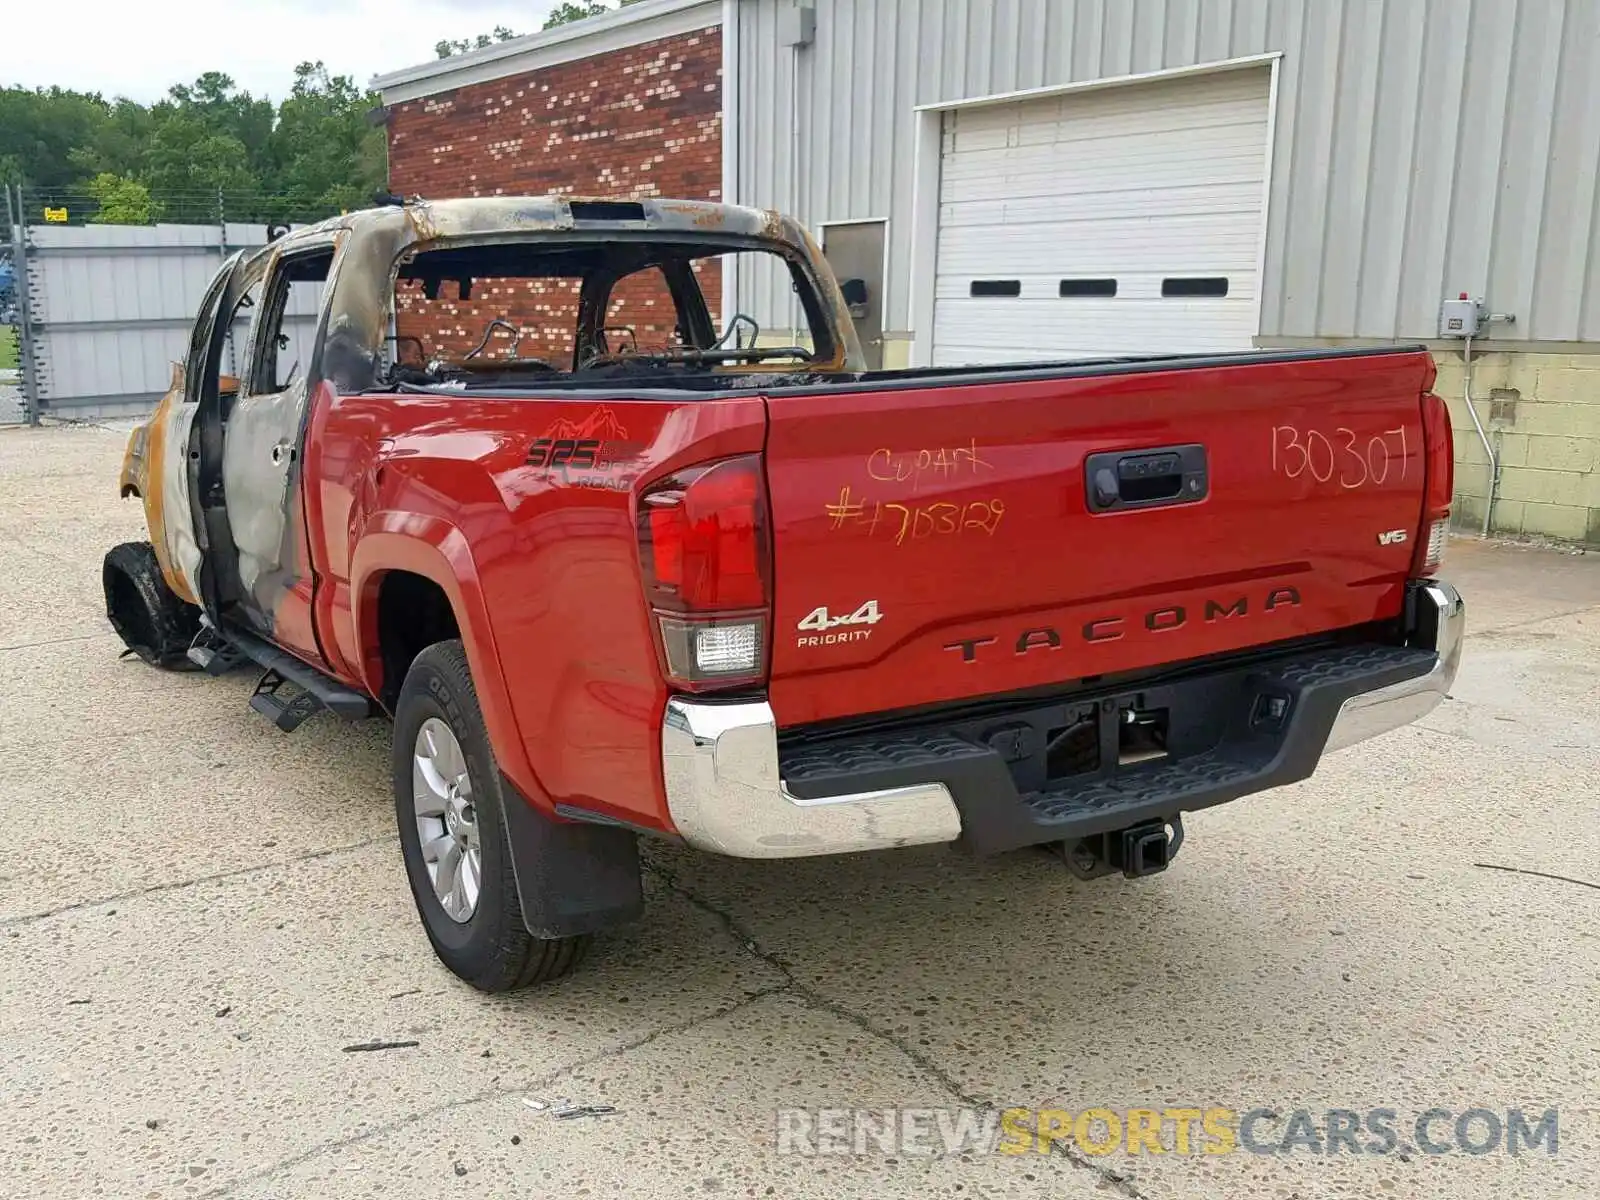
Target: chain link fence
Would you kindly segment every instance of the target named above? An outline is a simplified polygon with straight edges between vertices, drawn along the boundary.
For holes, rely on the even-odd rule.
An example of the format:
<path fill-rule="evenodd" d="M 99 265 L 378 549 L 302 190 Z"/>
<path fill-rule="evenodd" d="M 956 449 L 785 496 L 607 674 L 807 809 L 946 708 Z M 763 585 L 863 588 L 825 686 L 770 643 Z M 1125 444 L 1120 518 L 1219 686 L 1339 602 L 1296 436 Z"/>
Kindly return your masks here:
<path fill-rule="evenodd" d="M 265 244 L 274 230 L 338 215 L 335 210 L 301 203 L 291 196 L 237 190 L 165 195 L 156 200 L 96 196 L 85 188 L 44 190 L 0 184 L 0 384 L 0 425 L 136 415 L 150 409 L 167 387 L 172 362 L 182 358 L 194 309 L 216 269 L 233 251 Z"/>
<path fill-rule="evenodd" d="M 0 218 L 5 222 L 0 227 L 0 425 L 20 423 L 33 419 L 33 411 L 27 398 L 30 391 L 24 380 L 26 320 L 26 280 L 25 233 L 20 207 L 20 190 L 8 185 L 0 185 L 5 194 L 0 209 Z"/>
<path fill-rule="evenodd" d="M 141 191 L 132 195 L 97 192 L 91 185 L 47 188 L 20 185 L 20 204 L 27 223 L 77 226 L 93 224 L 138 225 L 175 224 L 214 225 L 226 224 L 307 224 L 338 213 L 336 209 L 280 191 L 265 191 L 254 188 L 164 191 L 152 196 Z"/>

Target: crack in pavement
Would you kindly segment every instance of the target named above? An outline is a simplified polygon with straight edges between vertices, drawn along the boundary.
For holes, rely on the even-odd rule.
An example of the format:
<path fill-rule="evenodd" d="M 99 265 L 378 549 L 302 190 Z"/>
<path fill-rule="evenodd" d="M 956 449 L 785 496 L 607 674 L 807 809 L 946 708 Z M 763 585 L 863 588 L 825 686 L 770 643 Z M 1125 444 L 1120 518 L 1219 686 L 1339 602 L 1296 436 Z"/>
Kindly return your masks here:
<path fill-rule="evenodd" d="M 1506 865 L 1481 862 L 1473 862 L 1472 867 L 1513 873 L 1555 881 L 1569 883 L 1600 891 L 1600 883 L 1563 875 Z"/>
<path fill-rule="evenodd" d="M 966 1090 L 950 1072 L 901 1037 L 800 981 L 788 963 L 760 944 L 755 935 L 732 915 L 681 881 L 671 870 L 644 858 L 643 869 L 657 877 L 668 891 L 716 921 L 740 948 L 777 972 L 783 982 L 755 989 L 736 1002 L 718 1007 L 712 1012 L 656 1028 L 511 1087 L 493 1088 L 412 1113 L 401 1119 L 310 1148 L 203 1194 L 202 1200 L 216 1200 L 319 1157 L 407 1127 L 438 1114 L 549 1086 L 585 1067 L 651 1044 L 660 1038 L 716 1021 L 770 996 L 791 995 L 813 1010 L 824 1012 L 891 1047 L 963 1105 L 984 1113 L 999 1113 L 999 1106 Z M 0 920 L 0 929 L 30 924 L 65 914 L 113 903 L 261 873 L 279 867 L 330 857 L 392 842 L 392 837 L 384 836 L 282 859 L 140 888 Z M 1143 1200 L 1143 1195 L 1127 1177 L 1097 1163 L 1062 1142 L 1053 1141 L 1050 1148 L 1075 1168 L 1092 1172 L 1101 1184 L 1130 1200 Z"/>
<path fill-rule="evenodd" d="M 202 1194 L 199 1200 L 220 1200 L 249 1185 L 266 1181 L 274 1176 L 323 1156 L 411 1126 L 436 1115 L 530 1091 L 546 1089 L 577 1071 L 648 1045 L 665 1036 L 686 1031 L 726 1017 L 770 996 L 786 993 L 788 984 L 764 986 L 748 993 L 740 1000 L 721 1006 L 712 1012 L 656 1028 L 636 1037 L 612 1045 L 515 1086 L 493 1088 L 409 1114 L 399 1119 L 330 1142 L 322 1143 Z"/>
<path fill-rule="evenodd" d="M 666 1025 L 622 1041 L 516 1085 L 491 1088 L 406 1115 L 402 1118 L 303 1150 L 204 1193 L 200 1200 L 223 1200 L 252 1185 L 262 1183 L 316 1159 L 410 1127 L 437 1115 L 534 1091 L 545 1090 L 586 1067 L 627 1054 L 667 1036 L 692 1030 L 723 1019 L 772 996 L 792 996 L 814 1010 L 827 1013 L 896 1050 L 962 1104 L 984 1112 L 999 1112 L 997 1106 L 968 1093 L 951 1074 L 906 1041 L 799 981 L 788 963 L 760 945 L 754 934 L 731 915 L 679 880 L 670 870 L 642 856 L 643 869 L 657 878 L 669 892 L 716 921 L 740 948 L 777 972 L 782 982 L 756 988 L 737 1001 L 719 1006 L 711 1012 Z M 1092 1172 L 1099 1185 L 1131 1200 L 1146 1200 L 1129 1179 L 1094 1162 L 1059 1141 L 1051 1146 L 1072 1167 Z"/>
<path fill-rule="evenodd" d="M 797 979 L 791 967 L 773 952 L 763 949 L 754 934 L 734 917 L 679 880 L 673 872 L 641 854 L 644 869 L 659 878 L 665 887 L 698 909 L 718 920 L 729 934 L 744 950 L 779 972 L 787 983 L 777 990 L 794 996 L 813 1009 L 832 1015 L 893 1048 L 964 1106 L 986 1113 L 1000 1113 L 998 1105 L 968 1092 L 950 1072 L 934 1062 L 932 1058 L 894 1033 L 874 1025 L 868 1018 L 829 998 Z M 1049 1146 L 1075 1168 L 1092 1172 L 1104 1186 L 1131 1200 L 1143 1200 L 1143 1195 L 1129 1178 L 1099 1164 L 1062 1141 L 1052 1140 Z"/>
<path fill-rule="evenodd" d="M 36 923 L 56 916 L 109 904 L 182 889 L 216 881 L 233 879 L 291 865 L 364 849 L 383 844 L 393 844 L 394 835 L 386 835 L 340 846 L 321 849 L 294 856 L 184 879 L 155 884 L 93 899 L 72 902 L 47 910 L 0 919 L 0 929 Z"/>
<path fill-rule="evenodd" d="M 35 641 L 0 646 L 0 652 L 77 642 L 115 636 L 116 635 L 97 632 L 93 633 L 46 639 Z"/>

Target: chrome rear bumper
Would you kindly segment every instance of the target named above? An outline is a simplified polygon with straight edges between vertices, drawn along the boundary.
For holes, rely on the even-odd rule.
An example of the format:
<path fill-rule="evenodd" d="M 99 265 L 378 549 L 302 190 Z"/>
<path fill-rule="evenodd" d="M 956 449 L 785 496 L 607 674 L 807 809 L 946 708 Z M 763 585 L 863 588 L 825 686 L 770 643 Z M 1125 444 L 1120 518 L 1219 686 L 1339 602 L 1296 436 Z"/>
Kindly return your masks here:
<path fill-rule="evenodd" d="M 780 779 L 775 718 L 766 701 L 718 704 L 675 699 L 668 702 L 663 729 L 663 764 L 670 814 L 681 836 L 697 848 L 736 857 L 773 858 L 831 854 L 954 840 L 961 833 L 960 819 L 948 788 L 937 782 L 809 800 L 791 796 Z"/>
<path fill-rule="evenodd" d="M 1418 589 L 1415 596 L 1416 612 L 1412 645 L 1433 649 L 1438 657 L 1431 671 L 1423 676 L 1349 698 L 1342 705 L 1323 751 L 1336 751 L 1416 721 L 1436 708 L 1443 701 L 1457 674 L 1465 631 L 1465 609 L 1463 599 L 1453 585 L 1432 579 Z"/>
<path fill-rule="evenodd" d="M 958 775 L 949 761 L 929 764 L 925 779 L 907 779 L 904 769 L 890 788 L 880 755 L 875 764 L 845 752 L 846 767 L 835 779 L 859 778 L 862 787 L 831 785 L 832 794 L 799 796 L 782 779 L 774 713 L 765 700 L 724 703 L 677 697 L 668 700 L 662 728 L 663 773 L 669 812 L 679 835 L 696 848 L 735 857 L 775 858 L 842 853 L 962 839 L 964 811 L 971 822 L 964 839 L 976 846 L 1006 847 L 1061 835 L 1067 824 L 996 833 L 981 826 L 985 815 L 1021 804 L 1001 760 L 979 764 L 979 774 Z M 1379 656 L 1409 658 L 1411 677 L 1363 690 L 1362 670 L 1344 679 L 1342 703 L 1324 688 L 1315 704 L 1295 703 L 1283 753 L 1268 749 L 1262 761 L 1239 764 L 1212 754 L 1129 773 L 1103 785 L 1127 796 L 1086 797 L 1084 803 L 1098 826 L 1112 827 L 1125 811 L 1129 820 L 1193 810 L 1310 776 L 1321 754 L 1341 749 L 1421 718 L 1443 701 L 1459 667 L 1465 620 L 1464 603 L 1452 585 L 1429 579 L 1413 590 L 1411 632 L 1404 647 L 1373 647 Z M 1391 681 L 1397 671 L 1373 668 L 1364 674 Z M 994 755 L 980 744 L 956 741 L 970 753 Z M 814 781 L 803 787 L 797 774 L 795 789 L 817 792 Z M 1431 652 L 1432 666 L 1418 671 Z M 1336 660 L 1343 650 L 1321 655 Z"/>

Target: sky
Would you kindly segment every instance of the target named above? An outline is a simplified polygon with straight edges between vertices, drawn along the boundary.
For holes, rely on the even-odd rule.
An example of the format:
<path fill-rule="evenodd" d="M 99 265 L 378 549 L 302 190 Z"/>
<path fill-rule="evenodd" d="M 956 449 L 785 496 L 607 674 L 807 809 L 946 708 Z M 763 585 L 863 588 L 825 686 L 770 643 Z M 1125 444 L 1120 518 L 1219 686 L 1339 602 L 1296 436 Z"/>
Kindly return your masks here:
<path fill-rule="evenodd" d="M 538 31 L 555 0 L 246 0 L 136 0 L 78 0 L 66 21 L 58 4 L 38 1 L 5 5 L 6 53 L 0 54 L 0 86 L 60 86 L 152 103 L 176 83 L 190 82 L 209 69 L 228 73 L 243 89 L 278 100 L 288 92 L 296 63 L 321 58 L 332 74 L 348 74 L 364 87 L 372 76 L 435 59 L 434 44 L 444 38 L 470 39 L 501 24 L 520 34 Z"/>

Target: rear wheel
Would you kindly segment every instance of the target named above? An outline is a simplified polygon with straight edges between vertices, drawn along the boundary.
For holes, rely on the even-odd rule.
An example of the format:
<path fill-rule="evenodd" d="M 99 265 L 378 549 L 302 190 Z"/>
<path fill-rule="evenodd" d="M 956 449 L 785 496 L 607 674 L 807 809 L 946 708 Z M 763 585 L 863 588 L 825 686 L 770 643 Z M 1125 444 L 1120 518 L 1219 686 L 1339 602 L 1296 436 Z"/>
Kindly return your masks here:
<path fill-rule="evenodd" d="M 200 610 L 179 598 L 166 583 L 150 542 L 120 543 L 105 555 L 102 578 L 109 621 L 131 651 L 150 664 L 172 669 L 188 668 L 187 652 L 200 628 Z"/>
<path fill-rule="evenodd" d="M 400 840 L 413 897 L 435 953 L 452 972 L 481 991 L 500 992 L 559 978 L 574 970 L 589 942 L 586 936 L 545 939 L 532 936 L 524 925 L 505 819 L 504 796 L 461 642 L 453 639 L 426 648 L 413 661 L 395 705 L 393 779 Z"/>

